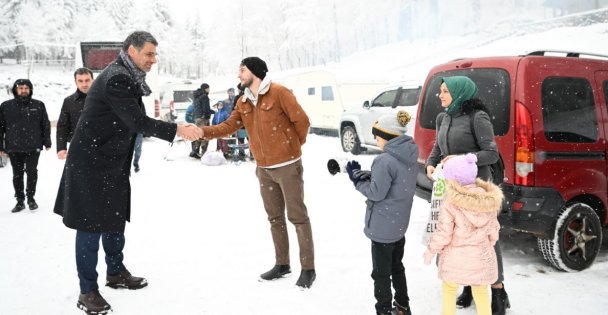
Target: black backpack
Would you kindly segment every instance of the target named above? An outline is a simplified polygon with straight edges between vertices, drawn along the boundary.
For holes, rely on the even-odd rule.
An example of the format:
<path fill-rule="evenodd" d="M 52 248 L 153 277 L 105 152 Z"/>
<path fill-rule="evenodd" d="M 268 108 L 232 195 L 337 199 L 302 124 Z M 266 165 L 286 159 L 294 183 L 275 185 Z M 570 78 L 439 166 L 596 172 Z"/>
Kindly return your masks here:
<path fill-rule="evenodd" d="M 504 180 L 504 163 L 501 156 L 499 151 L 498 160 L 494 163 L 489 165 L 491 171 L 492 177 L 492 182 L 497 185 L 503 184 Z M 473 136 L 477 144 L 477 137 L 474 128 L 474 117 L 478 110 L 474 110 L 469 113 L 470 129 Z"/>

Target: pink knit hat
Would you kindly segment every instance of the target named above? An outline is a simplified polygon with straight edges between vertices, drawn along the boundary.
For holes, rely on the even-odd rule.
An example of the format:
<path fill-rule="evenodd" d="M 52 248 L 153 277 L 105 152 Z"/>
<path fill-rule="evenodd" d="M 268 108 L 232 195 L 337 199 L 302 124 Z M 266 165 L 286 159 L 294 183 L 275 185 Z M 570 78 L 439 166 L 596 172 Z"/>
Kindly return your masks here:
<path fill-rule="evenodd" d="M 446 180 L 455 180 L 462 185 L 466 185 L 474 183 L 478 172 L 478 168 L 476 164 L 477 160 L 477 155 L 470 153 L 465 155 L 459 155 L 449 159 L 443 166 L 443 173 Z"/>

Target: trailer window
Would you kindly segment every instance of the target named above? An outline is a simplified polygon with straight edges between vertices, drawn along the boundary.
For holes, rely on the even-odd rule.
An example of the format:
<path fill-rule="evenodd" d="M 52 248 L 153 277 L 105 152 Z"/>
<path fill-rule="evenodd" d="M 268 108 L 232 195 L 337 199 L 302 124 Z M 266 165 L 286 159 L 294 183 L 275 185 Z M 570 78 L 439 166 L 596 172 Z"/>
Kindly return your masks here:
<path fill-rule="evenodd" d="M 333 90 L 331 86 L 323 86 L 322 89 L 322 101 L 333 101 L 334 99 Z"/>

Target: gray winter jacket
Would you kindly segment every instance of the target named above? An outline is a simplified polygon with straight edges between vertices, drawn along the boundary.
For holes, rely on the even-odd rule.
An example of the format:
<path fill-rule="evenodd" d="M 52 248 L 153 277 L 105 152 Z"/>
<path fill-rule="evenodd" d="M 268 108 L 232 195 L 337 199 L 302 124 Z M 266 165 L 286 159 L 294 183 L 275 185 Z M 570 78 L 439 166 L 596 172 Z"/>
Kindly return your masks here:
<path fill-rule="evenodd" d="M 416 185 L 418 149 L 412 137 L 404 135 L 389 141 L 384 148 L 384 152 L 374 159 L 371 169 L 371 179 L 367 181 L 359 181 L 356 186 L 357 190 L 367 197 L 364 233 L 371 240 L 383 243 L 393 243 L 403 238 L 408 228 L 415 189 Z"/>
<path fill-rule="evenodd" d="M 439 114 L 436 121 L 436 140 L 425 167 L 429 165 L 436 166 L 446 155 L 454 155 L 470 153 L 474 153 L 477 157 L 478 173 L 478 177 L 487 180 L 491 180 L 491 171 L 489 166 L 497 161 L 499 157 L 494 135 L 493 128 L 490 118 L 486 112 L 479 110 L 474 113 L 474 127 L 476 140 L 471 132 L 470 115 L 461 112 L 450 115 L 444 112 Z"/>

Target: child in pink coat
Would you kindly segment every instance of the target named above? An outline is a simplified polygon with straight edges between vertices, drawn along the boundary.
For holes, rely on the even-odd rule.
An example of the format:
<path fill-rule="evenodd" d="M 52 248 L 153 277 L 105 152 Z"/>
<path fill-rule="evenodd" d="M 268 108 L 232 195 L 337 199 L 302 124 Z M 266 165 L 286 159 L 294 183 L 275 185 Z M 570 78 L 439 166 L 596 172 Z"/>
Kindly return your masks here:
<path fill-rule="evenodd" d="M 440 209 L 438 228 L 433 234 L 424 255 L 424 263 L 429 265 L 435 254 L 439 254 L 438 267 L 438 276 L 443 282 L 443 290 L 442 315 L 455 314 L 456 310 L 456 297 L 458 285 L 471 285 L 478 314 L 491 315 L 491 309 L 488 291 L 488 286 L 497 280 L 498 274 L 496 256 L 493 246 L 498 239 L 500 226 L 497 217 L 504 196 L 499 187 L 492 183 L 477 178 L 477 157 L 473 154 L 454 156 L 443 163 L 443 172 L 447 183 L 446 192 Z"/>

